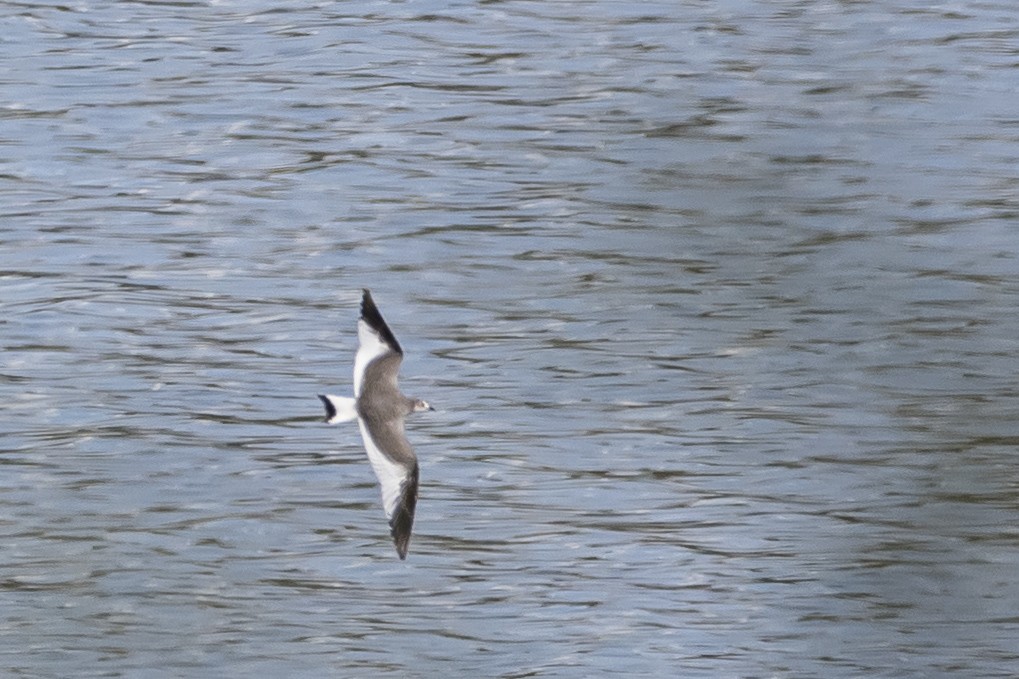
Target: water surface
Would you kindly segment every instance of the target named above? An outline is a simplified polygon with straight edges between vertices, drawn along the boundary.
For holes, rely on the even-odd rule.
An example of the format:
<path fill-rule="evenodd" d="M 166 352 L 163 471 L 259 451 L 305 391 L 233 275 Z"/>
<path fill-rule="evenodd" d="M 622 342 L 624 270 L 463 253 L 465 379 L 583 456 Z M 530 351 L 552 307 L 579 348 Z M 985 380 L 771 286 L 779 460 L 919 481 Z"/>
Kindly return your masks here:
<path fill-rule="evenodd" d="M 1019 555 L 1017 245 L 1019 131 L 1014 82 L 1019 21 L 1009 3 L 722 2 L 508 2 L 469 3 L 17 3 L 0 8 L 0 400 L 0 598 L 0 667 L 6 676 L 151 677 L 265 676 L 704 677 L 1013 677 L 1018 667 L 1015 564 Z M 408 424 L 422 463 L 421 499 L 408 561 L 397 560 L 356 428 L 324 426 L 316 393 L 348 391 L 361 287 L 370 287 L 407 353 L 401 386 L 440 409 Z"/>

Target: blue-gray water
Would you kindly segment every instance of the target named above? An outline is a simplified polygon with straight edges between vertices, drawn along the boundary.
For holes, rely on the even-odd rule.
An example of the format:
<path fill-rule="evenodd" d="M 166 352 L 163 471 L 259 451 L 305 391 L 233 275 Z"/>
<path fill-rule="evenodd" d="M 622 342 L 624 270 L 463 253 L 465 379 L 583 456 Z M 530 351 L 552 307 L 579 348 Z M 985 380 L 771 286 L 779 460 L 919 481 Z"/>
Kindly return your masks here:
<path fill-rule="evenodd" d="M 11 677 L 939 677 L 1014 677 L 1019 669 L 1019 384 L 1019 96 L 1019 16 L 1012 2 L 692 2 L 65 2 L 28 2 L 0 5 L 0 676 Z M 356 426 L 325 426 L 317 392 L 349 393 L 359 288 L 370 287 L 407 353 L 401 386 L 440 409 L 408 423 L 422 466 L 421 498 L 408 561 L 397 560 Z"/>

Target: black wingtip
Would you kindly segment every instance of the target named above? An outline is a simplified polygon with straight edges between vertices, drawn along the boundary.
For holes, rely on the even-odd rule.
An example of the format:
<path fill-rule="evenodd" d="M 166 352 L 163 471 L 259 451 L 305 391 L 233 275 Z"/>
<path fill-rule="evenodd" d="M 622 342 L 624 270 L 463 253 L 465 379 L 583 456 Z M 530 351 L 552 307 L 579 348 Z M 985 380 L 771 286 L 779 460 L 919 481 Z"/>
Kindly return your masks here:
<path fill-rule="evenodd" d="M 332 418 L 336 416 L 337 412 L 336 408 L 332 403 L 325 395 L 319 394 L 318 397 L 323 403 L 325 407 L 327 415 L 325 421 L 328 423 Z"/>
<path fill-rule="evenodd" d="M 392 349 L 398 353 L 403 354 L 402 349 L 392 332 L 383 318 L 372 298 L 370 291 L 365 287 L 363 294 L 361 305 L 361 319 L 365 321 L 371 328 L 375 330 Z"/>
<path fill-rule="evenodd" d="M 392 537 L 400 560 L 405 560 L 408 551 L 417 499 L 419 472 L 418 466 L 415 464 L 410 476 L 403 484 L 401 501 L 390 522 Z"/>

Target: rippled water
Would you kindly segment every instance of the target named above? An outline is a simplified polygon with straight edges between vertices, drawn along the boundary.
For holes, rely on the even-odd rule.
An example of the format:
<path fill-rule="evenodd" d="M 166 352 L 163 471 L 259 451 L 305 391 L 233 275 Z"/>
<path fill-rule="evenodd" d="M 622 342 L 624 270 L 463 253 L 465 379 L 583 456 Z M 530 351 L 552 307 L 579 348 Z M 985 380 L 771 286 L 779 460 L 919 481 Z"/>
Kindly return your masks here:
<path fill-rule="evenodd" d="M 300 676 L 631 677 L 1014 677 L 1019 666 L 1017 414 L 1019 131 L 1015 92 L 1019 15 L 1005 2 L 506 2 L 471 3 L 27 2 L 0 6 L 0 399 L 0 674 L 22 677 Z M 407 352 L 402 387 L 439 408 L 408 426 L 422 463 L 421 501 L 408 561 L 397 560 L 355 426 L 326 427 L 315 393 L 349 389 L 359 288 L 369 286 Z"/>

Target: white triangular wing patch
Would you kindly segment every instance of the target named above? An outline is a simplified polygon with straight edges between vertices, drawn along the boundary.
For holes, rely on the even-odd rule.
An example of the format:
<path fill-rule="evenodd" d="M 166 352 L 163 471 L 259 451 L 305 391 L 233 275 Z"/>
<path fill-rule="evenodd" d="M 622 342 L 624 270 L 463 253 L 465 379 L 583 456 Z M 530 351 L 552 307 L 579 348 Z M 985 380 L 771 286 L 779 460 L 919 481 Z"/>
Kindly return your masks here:
<path fill-rule="evenodd" d="M 411 474 L 403 465 L 393 461 L 379 449 L 370 435 L 364 423 L 359 418 L 358 423 L 370 463 L 380 483 L 383 506 L 387 520 L 391 520 L 401 501 L 403 485 Z"/>
<path fill-rule="evenodd" d="M 358 320 L 358 329 L 359 346 L 355 356 L 353 381 L 355 397 L 360 396 L 366 367 L 374 360 L 393 351 L 377 332 L 363 320 Z"/>

